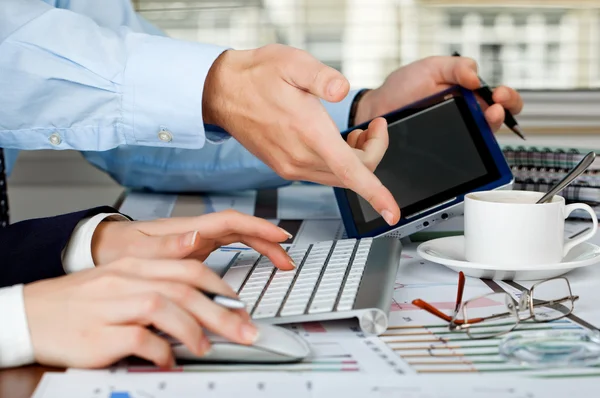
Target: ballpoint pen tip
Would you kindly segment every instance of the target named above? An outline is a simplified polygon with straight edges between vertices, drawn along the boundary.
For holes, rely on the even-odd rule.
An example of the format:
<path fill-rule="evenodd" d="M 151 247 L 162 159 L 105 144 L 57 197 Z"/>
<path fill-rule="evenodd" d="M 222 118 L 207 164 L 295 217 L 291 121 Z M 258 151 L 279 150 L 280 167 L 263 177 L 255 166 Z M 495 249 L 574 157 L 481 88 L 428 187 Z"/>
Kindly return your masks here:
<path fill-rule="evenodd" d="M 518 125 L 516 125 L 512 127 L 512 129 L 522 140 L 526 140 L 523 133 L 521 129 Z"/>

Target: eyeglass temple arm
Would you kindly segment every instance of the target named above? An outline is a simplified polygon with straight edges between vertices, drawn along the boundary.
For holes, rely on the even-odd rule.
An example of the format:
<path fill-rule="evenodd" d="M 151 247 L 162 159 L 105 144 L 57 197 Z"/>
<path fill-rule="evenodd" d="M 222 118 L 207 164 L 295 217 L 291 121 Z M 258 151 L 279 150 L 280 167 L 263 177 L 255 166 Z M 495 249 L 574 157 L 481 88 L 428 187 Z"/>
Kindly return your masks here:
<path fill-rule="evenodd" d="M 459 311 L 462 300 L 464 290 L 465 282 L 465 278 L 464 273 L 460 270 L 459 274 L 457 294 L 455 306 L 454 313 L 452 317 L 447 315 L 436 308 L 430 304 L 420 299 L 416 299 L 412 301 L 412 304 L 450 323 L 454 317 L 455 318 Z"/>
<path fill-rule="evenodd" d="M 452 318 L 449 316 L 440 311 L 436 308 L 430 304 L 420 299 L 416 299 L 412 301 L 412 304 L 448 322 L 451 322 Z"/>
<path fill-rule="evenodd" d="M 458 277 L 459 275 L 458 283 L 457 294 L 454 312 L 453 317 L 457 315 L 461 305 L 463 297 L 465 282 L 465 278 L 464 273 L 460 270 Z"/>

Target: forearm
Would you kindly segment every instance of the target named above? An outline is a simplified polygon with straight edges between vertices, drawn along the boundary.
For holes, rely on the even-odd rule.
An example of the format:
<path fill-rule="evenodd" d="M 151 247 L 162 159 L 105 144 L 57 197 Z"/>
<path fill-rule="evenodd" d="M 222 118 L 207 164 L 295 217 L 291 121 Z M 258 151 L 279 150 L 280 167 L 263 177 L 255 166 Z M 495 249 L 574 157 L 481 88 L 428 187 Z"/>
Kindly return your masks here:
<path fill-rule="evenodd" d="M 54 217 L 36 219 L 24 221 L 10 225 L 8 228 L 0 229 L 0 288 L 20 284 L 24 284 L 44 279 L 62 276 L 66 274 L 63 264 L 63 252 L 68 245 L 74 230 L 82 220 L 103 213 L 112 213 L 116 211 L 109 207 L 101 207 Z"/>
<path fill-rule="evenodd" d="M 200 150 L 178 150 L 162 148 L 122 147 L 106 152 L 83 152 L 86 159 L 99 168 L 107 172 L 116 180 L 128 188 L 145 189 L 164 192 L 205 192 L 279 187 L 291 183 L 277 175 L 274 171 L 249 152 L 236 140 L 230 140 L 220 145 L 208 144 Z"/>
<path fill-rule="evenodd" d="M 0 314 L 2 314 L 3 321 L 0 327 L 0 368 L 20 366 L 34 362 L 34 354 L 27 319 L 27 314 L 23 294 L 23 283 L 14 277 L 12 280 L 0 279 L 0 286 L 6 286 L 0 289 Z M 99 223 L 105 220 L 121 220 L 128 219 L 124 216 L 116 213 L 100 213 L 82 219 L 78 222 L 69 238 L 64 250 L 55 252 L 60 253 L 62 267 L 50 271 L 50 275 L 56 276 L 75 272 L 94 267 L 91 250 L 91 243 L 94 232 Z M 34 269 L 34 264 L 22 264 L 20 260 L 7 255 L 7 260 L 2 267 L 9 269 L 16 266 L 29 266 Z M 48 264 L 38 264 L 44 267 L 49 264 L 51 268 L 57 268 L 51 265 L 57 262 L 46 252 Z M 62 239 L 59 233 L 56 237 L 56 248 L 60 248 Z M 17 245 L 23 242 L 11 242 Z M 61 220 L 55 219 L 56 224 Z M 71 219 L 77 221 L 77 217 Z M 72 221 L 66 224 L 71 225 Z"/>
<path fill-rule="evenodd" d="M 0 288 L 0 312 L 3 320 L 0 326 L 0 368 L 20 366 L 32 363 L 34 360 L 33 349 L 30 336 L 25 309 L 23 294 L 23 285 L 17 285 L 10 287 Z"/>
<path fill-rule="evenodd" d="M 90 18 L 68 11 L 56 9 L 36 0 L 6 0 L 0 12 L 0 83 L 10 94 L 0 98 L 0 146 L 7 148 L 32 149 L 71 149 L 101 151 L 124 145 L 158 146 L 176 148 L 201 148 L 205 142 L 205 127 L 202 116 L 202 103 L 204 82 L 213 62 L 226 49 L 216 46 L 187 42 L 135 32 L 128 28 L 122 28 L 115 31 L 98 25 Z"/>

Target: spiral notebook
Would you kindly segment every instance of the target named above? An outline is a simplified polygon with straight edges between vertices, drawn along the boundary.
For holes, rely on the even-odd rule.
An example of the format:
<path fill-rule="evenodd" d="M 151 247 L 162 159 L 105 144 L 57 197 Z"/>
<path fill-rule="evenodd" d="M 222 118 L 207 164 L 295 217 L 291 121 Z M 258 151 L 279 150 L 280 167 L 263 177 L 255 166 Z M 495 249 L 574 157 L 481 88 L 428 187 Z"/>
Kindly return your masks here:
<path fill-rule="evenodd" d="M 565 176 L 567 172 L 580 162 L 583 157 L 593 149 L 572 148 L 568 147 L 562 148 L 551 147 L 521 146 L 517 147 L 503 146 L 503 152 L 508 163 L 512 170 L 515 181 L 512 189 L 546 192 L 557 182 Z M 581 202 L 586 203 L 595 208 L 596 212 L 600 217 L 600 157 L 598 157 L 586 172 L 573 181 L 567 188 L 560 193 L 568 202 Z M 574 213 L 575 217 L 587 218 L 586 213 L 582 211 Z M 600 149 L 594 151 L 600 154 Z"/>

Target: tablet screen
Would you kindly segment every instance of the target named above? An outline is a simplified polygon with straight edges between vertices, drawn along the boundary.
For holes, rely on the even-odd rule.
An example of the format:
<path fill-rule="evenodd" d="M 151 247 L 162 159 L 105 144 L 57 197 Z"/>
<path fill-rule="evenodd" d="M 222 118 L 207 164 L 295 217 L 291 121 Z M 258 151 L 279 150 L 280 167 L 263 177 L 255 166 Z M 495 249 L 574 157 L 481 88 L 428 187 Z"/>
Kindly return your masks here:
<path fill-rule="evenodd" d="M 464 100 L 458 96 L 423 110 L 416 110 L 411 114 L 395 121 L 388 121 L 389 147 L 375 174 L 392 193 L 400 206 L 403 219 L 462 194 L 470 188 L 474 188 L 498 177 L 498 172 Z M 383 225 L 384 221 L 368 202 L 358 195 L 349 194 L 348 198 L 360 233 Z"/>

